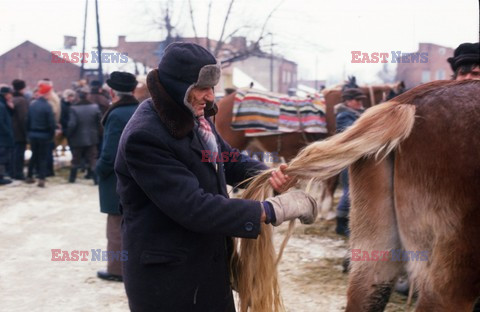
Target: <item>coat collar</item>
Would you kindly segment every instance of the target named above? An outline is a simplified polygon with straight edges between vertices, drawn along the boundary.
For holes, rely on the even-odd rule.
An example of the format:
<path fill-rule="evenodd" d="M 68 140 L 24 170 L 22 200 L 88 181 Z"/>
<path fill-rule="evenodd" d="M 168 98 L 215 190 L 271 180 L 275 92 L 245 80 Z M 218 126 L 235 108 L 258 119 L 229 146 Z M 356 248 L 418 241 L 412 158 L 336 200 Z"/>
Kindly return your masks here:
<path fill-rule="evenodd" d="M 132 95 L 125 95 L 116 102 L 109 106 L 107 110 L 102 118 L 102 125 L 105 125 L 107 118 L 111 111 L 117 108 L 122 106 L 137 105 L 139 104 L 138 100 Z"/>
<path fill-rule="evenodd" d="M 195 124 L 194 120 L 194 116 L 190 110 L 186 106 L 178 104 L 169 96 L 167 92 L 158 79 L 158 70 L 154 68 L 147 76 L 147 86 L 152 98 L 153 106 L 159 117 L 172 136 L 178 139 L 184 138 L 186 136 L 193 130 Z M 205 116 L 207 117 L 215 115 L 218 109 L 215 103 L 213 108 L 209 110 L 205 110 Z"/>

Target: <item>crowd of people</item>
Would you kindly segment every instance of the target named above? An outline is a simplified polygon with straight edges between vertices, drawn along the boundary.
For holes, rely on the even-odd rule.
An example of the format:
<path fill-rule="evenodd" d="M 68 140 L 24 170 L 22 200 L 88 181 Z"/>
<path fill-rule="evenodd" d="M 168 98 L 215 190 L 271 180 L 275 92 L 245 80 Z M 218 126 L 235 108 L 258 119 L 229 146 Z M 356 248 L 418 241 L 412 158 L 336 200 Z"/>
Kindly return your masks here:
<path fill-rule="evenodd" d="M 111 100 L 107 92 L 103 92 L 97 81 L 91 81 L 90 88 L 85 84 L 80 84 L 75 90 L 67 89 L 60 94 L 55 92 L 53 82 L 48 79 L 42 79 L 33 87 L 33 91 L 28 91 L 25 81 L 16 78 L 10 85 L 1 85 L 0 90 L 0 117 L 2 121 L 0 125 L 0 185 L 8 184 L 15 180 L 22 180 L 28 183 L 38 182 L 38 187 L 45 187 L 46 178 L 55 175 L 53 153 L 58 143 L 66 140 L 72 152 L 72 169 L 81 166 L 88 170 L 87 176 L 95 179 L 94 168 L 98 152 L 101 146 L 102 132 L 100 121 L 103 112 L 107 111 Z M 31 156 L 25 175 L 25 152 L 28 143 L 31 151 Z M 95 114 L 84 114 L 85 110 L 93 110 Z M 71 177 L 70 182 L 76 181 Z"/>

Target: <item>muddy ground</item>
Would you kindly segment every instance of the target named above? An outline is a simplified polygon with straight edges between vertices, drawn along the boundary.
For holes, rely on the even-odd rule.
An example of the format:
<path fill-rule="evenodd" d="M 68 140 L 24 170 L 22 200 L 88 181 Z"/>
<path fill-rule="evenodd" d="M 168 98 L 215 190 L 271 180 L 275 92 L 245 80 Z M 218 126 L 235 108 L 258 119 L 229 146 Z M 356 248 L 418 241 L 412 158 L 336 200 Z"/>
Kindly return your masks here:
<path fill-rule="evenodd" d="M 44 189 L 18 182 L 0 188 L 0 311 L 20 311 L 129 311 L 123 284 L 103 281 L 96 278 L 96 271 L 105 268 L 105 261 L 91 261 L 91 253 L 87 261 L 52 261 L 52 249 L 77 250 L 106 249 L 105 229 L 106 215 L 99 213 L 98 191 L 91 181 L 79 178 L 75 184 L 66 183 L 67 168 L 57 170 L 57 176 L 48 179 Z M 347 274 L 342 273 L 342 260 L 347 251 L 347 241 L 334 233 L 334 221 L 318 221 L 310 226 L 298 225 L 286 248 L 280 267 L 280 283 L 287 311 L 298 312 L 343 311 L 346 301 Z M 386 311 L 405 311 L 405 301 L 403 297 L 395 295 L 391 299 Z M 281 226 L 276 231 L 276 242 L 279 246 L 287 227 Z"/>

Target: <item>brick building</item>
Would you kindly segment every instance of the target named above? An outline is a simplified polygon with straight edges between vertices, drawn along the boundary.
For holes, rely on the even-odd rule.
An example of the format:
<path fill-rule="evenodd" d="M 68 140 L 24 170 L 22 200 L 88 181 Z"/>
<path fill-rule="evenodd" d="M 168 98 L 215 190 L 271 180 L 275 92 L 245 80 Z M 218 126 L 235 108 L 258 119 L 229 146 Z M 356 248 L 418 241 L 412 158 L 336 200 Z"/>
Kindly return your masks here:
<path fill-rule="evenodd" d="M 80 67 L 76 65 L 68 63 L 61 63 L 53 64 L 51 52 L 29 41 L 26 41 L 0 56 L 0 83 L 5 83 L 10 84 L 12 80 L 17 79 L 25 80 L 28 88 L 32 89 L 38 81 L 44 78 L 49 78 L 54 84 L 55 90 L 62 90 L 73 87 L 71 82 L 78 81 L 80 73 Z"/>
<path fill-rule="evenodd" d="M 420 43 L 418 51 L 413 53 L 428 53 L 428 60 L 424 63 L 419 62 L 411 63 L 398 63 L 397 68 L 396 81 L 404 81 L 407 88 L 411 88 L 423 83 L 435 80 L 450 80 L 453 73 L 447 60 L 447 58 L 453 56 L 454 49 L 430 43 Z"/>

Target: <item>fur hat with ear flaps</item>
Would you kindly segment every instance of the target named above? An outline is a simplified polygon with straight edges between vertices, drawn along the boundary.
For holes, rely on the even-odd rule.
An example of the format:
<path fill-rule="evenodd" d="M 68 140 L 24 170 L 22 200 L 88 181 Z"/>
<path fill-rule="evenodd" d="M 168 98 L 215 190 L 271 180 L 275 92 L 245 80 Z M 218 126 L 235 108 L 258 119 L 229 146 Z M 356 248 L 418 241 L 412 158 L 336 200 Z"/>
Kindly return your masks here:
<path fill-rule="evenodd" d="M 172 43 L 166 49 L 163 57 L 157 69 L 151 71 L 147 77 L 147 86 L 151 95 L 154 106 L 162 121 L 167 127 L 174 138 L 180 138 L 185 136 L 193 129 L 194 123 L 194 116 L 186 100 L 191 89 L 195 87 L 203 88 L 210 87 L 214 87 L 219 81 L 221 72 L 220 65 L 212 54 L 202 47 L 198 45 L 190 43 Z M 213 102 L 205 108 L 205 117 L 215 115 L 218 109 Z"/>

